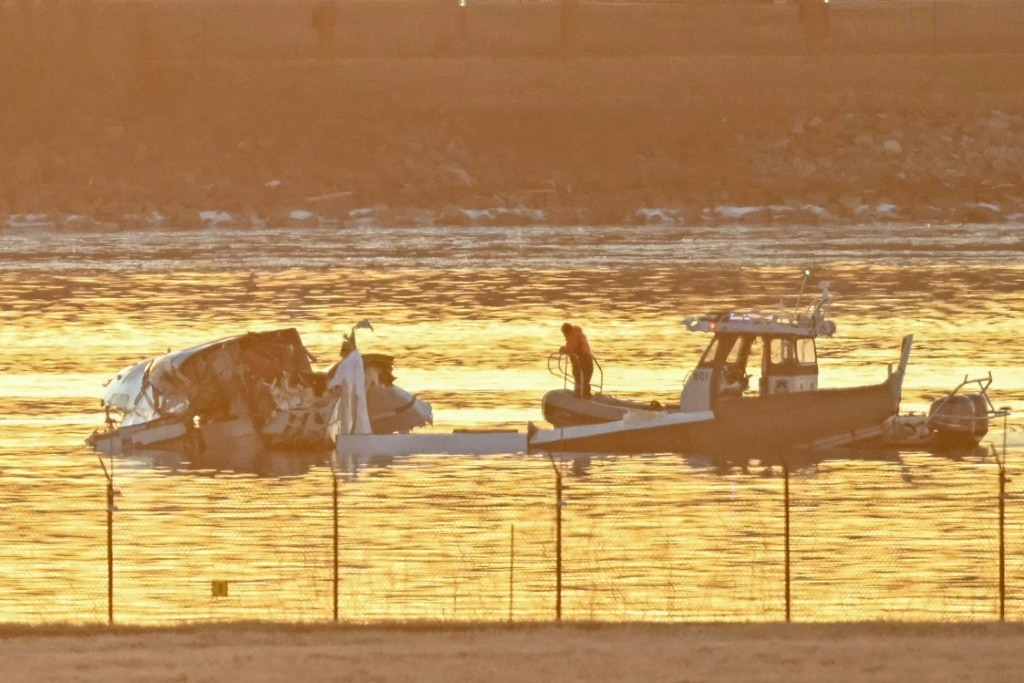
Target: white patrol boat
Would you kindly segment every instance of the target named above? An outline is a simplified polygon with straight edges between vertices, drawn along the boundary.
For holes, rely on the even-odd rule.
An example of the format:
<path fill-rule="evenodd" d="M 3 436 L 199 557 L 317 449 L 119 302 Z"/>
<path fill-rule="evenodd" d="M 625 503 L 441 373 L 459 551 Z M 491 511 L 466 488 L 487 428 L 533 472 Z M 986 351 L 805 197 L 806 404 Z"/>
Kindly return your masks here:
<path fill-rule="evenodd" d="M 677 406 L 660 407 L 649 403 L 622 401 L 596 393 L 590 399 L 579 398 L 568 388 L 548 392 L 541 401 L 545 418 L 556 428 L 531 434 L 530 446 L 533 450 L 616 452 L 680 452 L 725 453 L 754 450 L 762 453 L 818 443 L 844 443 L 879 435 L 884 424 L 898 413 L 903 380 L 912 344 L 912 335 L 903 338 L 898 364 L 877 384 L 845 388 L 819 389 L 815 339 L 834 335 L 837 326 L 826 317 L 831 298 L 829 283 L 821 283 L 821 296 L 801 312 L 799 306 L 803 285 L 792 313 L 728 312 L 687 317 L 683 323 L 688 331 L 709 333 L 713 336 L 693 371 L 687 376 Z"/>

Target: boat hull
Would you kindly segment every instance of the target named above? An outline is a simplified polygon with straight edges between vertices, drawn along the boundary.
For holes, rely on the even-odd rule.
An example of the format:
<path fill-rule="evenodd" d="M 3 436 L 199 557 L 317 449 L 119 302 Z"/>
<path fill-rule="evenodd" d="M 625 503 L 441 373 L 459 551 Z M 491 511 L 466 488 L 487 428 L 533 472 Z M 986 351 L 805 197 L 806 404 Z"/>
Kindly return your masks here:
<path fill-rule="evenodd" d="M 645 413 L 629 413 L 621 420 L 595 424 L 560 427 L 548 430 L 532 430 L 529 437 L 530 452 L 569 453 L 638 454 L 689 452 L 699 450 L 697 444 L 715 418 L 712 412 L 686 413 Z"/>
<path fill-rule="evenodd" d="M 821 389 L 813 391 L 719 400 L 715 408 L 715 419 L 707 433 L 698 440 L 698 447 L 709 452 L 734 452 L 738 450 L 755 448 L 764 451 L 775 451 L 857 432 L 880 425 L 898 413 L 900 392 L 896 375 L 881 384 L 848 388 Z"/>
<path fill-rule="evenodd" d="M 626 411 L 621 419 L 605 423 L 558 427 L 537 432 L 531 439 L 531 449 L 558 452 L 647 453 L 669 452 L 684 453 L 730 454 L 753 451 L 764 453 L 796 447 L 878 426 L 898 412 L 900 389 L 900 375 L 894 374 L 881 384 L 850 388 L 826 389 L 797 393 L 729 398 L 718 401 L 713 411 L 693 413 L 666 411 Z"/>
<path fill-rule="evenodd" d="M 190 434 L 188 427 L 182 420 L 174 417 L 157 419 L 144 423 L 130 425 L 108 430 L 97 430 L 87 438 L 86 443 L 99 453 L 110 456 L 130 453 L 139 450 L 147 450 L 161 448 L 171 448 L 175 450 L 186 450 L 194 440 L 189 438 Z"/>
<path fill-rule="evenodd" d="M 545 420 L 556 427 L 563 427 L 586 424 L 598 424 L 622 419 L 628 411 L 646 411 L 655 414 L 663 410 L 654 402 L 649 403 L 623 400 L 599 394 L 587 399 L 577 397 L 570 389 L 551 390 L 542 397 L 542 410 Z"/>

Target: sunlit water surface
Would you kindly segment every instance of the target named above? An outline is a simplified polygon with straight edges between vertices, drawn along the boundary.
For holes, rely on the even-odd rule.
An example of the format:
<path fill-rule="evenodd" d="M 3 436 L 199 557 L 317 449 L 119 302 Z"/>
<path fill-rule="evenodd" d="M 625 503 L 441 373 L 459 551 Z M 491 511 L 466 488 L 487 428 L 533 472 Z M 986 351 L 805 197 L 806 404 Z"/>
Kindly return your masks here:
<path fill-rule="evenodd" d="M 819 342 L 822 387 L 878 382 L 897 357 L 901 335 L 916 335 L 904 393 L 904 411 L 921 411 L 965 377 L 993 375 L 992 400 L 1013 410 L 1005 434 L 1000 422 L 974 454 L 844 453 L 795 460 L 790 479 L 791 617 L 797 620 L 874 619 L 993 619 L 999 616 L 998 466 L 991 446 L 1008 457 L 1005 544 L 1008 618 L 1022 617 L 1024 514 L 1017 483 L 1024 437 L 1014 418 L 1024 407 L 1024 237 L 1017 226 L 699 227 L 615 226 L 590 228 L 380 228 L 70 234 L 29 232 L 0 235 L 0 622 L 107 621 L 108 615 L 106 467 L 114 473 L 114 620 L 131 624 L 209 619 L 329 620 L 337 602 L 340 619 L 551 619 L 635 620 L 776 620 L 786 618 L 784 482 L 781 467 L 753 452 L 745 463 L 661 454 L 552 463 L 539 456 L 466 457 L 418 456 L 389 462 L 333 463 L 328 453 L 180 457 L 152 453 L 101 462 L 82 442 L 102 422 L 98 399 L 104 380 L 136 360 L 247 330 L 294 326 L 324 367 L 335 359 L 341 335 L 357 318 L 370 318 L 375 331 L 360 334 L 361 349 L 396 355 L 398 383 L 434 404 L 435 428 L 524 428 L 540 420 L 540 396 L 561 382 L 547 373 L 546 358 L 561 343 L 558 327 L 565 319 L 583 324 L 604 369 L 604 392 L 671 402 L 708 339 L 680 327 L 684 315 L 735 308 L 773 308 L 798 290 L 803 268 L 832 283 L 837 336 Z M 557 602 L 555 470 L 565 481 L 561 603 Z M 335 480 L 339 503 L 337 584 L 333 570 Z"/>

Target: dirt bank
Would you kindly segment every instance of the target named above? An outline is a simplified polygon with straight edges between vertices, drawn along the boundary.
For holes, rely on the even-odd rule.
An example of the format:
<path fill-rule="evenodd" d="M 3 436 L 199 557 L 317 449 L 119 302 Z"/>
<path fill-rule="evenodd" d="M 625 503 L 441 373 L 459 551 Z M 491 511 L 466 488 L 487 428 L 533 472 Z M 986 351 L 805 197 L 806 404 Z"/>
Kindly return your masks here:
<path fill-rule="evenodd" d="M 412 625 L 393 627 L 292 627 L 242 624 L 162 630 L 44 629 L 4 633 L 0 643 L 6 681 L 217 681 L 225 680 L 382 681 L 739 681 L 746 680 L 802 682 L 842 680 L 846 682 L 912 680 L 938 682 L 968 680 L 986 683 L 1017 681 L 1021 629 L 1016 625 L 990 624 L 955 625 L 901 624 L 802 625 L 570 625 L 500 626 Z"/>

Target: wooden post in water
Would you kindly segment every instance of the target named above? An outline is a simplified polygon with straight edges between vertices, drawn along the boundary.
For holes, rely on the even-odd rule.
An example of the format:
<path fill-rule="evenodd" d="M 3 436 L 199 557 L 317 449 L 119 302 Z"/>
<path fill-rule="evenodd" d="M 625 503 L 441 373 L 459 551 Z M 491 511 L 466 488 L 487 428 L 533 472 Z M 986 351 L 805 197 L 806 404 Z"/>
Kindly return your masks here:
<path fill-rule="evenodd" d="M 790 498 L 789 475 L 788 465 L 785 458 L 783 458 L 784 490 L 784 546 L 785 592 L 785 601 L 786 621 L 788 624 L 791 620 L 791 561 L 790 530 Z"/>

